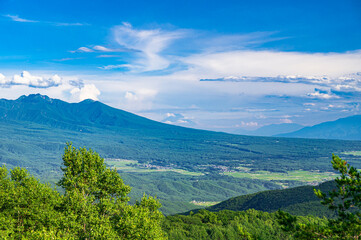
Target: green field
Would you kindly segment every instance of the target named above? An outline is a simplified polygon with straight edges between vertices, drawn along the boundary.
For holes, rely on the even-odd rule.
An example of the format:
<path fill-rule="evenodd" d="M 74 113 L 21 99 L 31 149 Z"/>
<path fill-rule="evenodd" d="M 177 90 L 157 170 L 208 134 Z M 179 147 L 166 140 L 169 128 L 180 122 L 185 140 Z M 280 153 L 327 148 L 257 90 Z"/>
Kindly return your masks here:
<path fill-rule="evenodd" d="M 125 159 L 111 159 L 107 158 L 109 159 L 105 159 L 105 162 L 109 167 L 114 168 L 122 172 L 134 172 L 138 173 L 157 172 L 174 172 L 186 175 L 195 176 L 199 176 L 204 175 L 203 173 L 199 172 L 192 172 L 181 169 L 174 168 L 168 167 L 157 166 L 149 164 L 140 164 L 138 161 Z"/>
<path fill-rule="evenodd" d="M 344 152 L 341 154 L 350 155 L 357 156 L 361 156 L 361 151 L 350 151 L 348 152 Z"/>
<path fill-rule="evenodd" d="M 193 204 L 197 206 L 208 207 L 209 207 L 217 204 L 221 202 L 212 202 L 200 201 L 196 201 L 194 200 L 189 203 Z"/>
<path fill-rule="evenodd" d="M 330 172 L 308 171 L 296 170 L 298 171 L 289 171 L 286 173 L 280 173 L 267 171 L 243 172 L 229 172 L 223 173 L 226 175 L 239 178 L 247 178 L 264 180 L 273 181 L 288 180 L 299 181 L 305 183 L 317 183 L 326 181 L 334 179 L 337 175 L 336 173 Z"/>

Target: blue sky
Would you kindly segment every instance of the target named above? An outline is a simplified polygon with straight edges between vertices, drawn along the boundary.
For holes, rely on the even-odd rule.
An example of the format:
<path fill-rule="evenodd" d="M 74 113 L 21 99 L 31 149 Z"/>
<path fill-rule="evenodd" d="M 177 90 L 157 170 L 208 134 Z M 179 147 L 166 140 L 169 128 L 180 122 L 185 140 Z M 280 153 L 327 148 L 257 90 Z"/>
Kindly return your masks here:
<path fill-rule="evenodd" d="M 232 132 L 254 129 L 264 125 L 276 123 L 296 123 L 308 125 L 360 113 L 361 87 L 361 2 L 357 0 L 331 1 L 129 1 L 30 1 L 0 0 L 0 97 L 14 99 L 24 94 L 41 93 L 68 101 L 76 102 L 88 98 L 97 99 L 107 104 L 160 121 L 198 128 Z"/>

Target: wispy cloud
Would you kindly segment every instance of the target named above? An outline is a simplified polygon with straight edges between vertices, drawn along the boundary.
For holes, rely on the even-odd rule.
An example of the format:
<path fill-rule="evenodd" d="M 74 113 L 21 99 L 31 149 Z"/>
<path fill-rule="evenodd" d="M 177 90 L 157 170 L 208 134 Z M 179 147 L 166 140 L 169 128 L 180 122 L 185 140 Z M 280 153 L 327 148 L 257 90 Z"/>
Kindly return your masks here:
<path fill-rule="evenodd" d="M 150 71 L 166 69 L 171 63 L 167 56 L 162 54 L 164 50 L 168 48 L 173 41 L 177 39 L 184 38 L 188 31 L 179 29 L 179 30 L 168 31 L 157 28 L 158 29 L 135 29 L 131 24 L 127 23 L 123 23 L 123 25 L 114 27 L 113 32 L 115 40 L 119 45 L 124 47 L 128 49 L 134 49 L 138 51 L 135 60 L 131 64 L 133 69 L 136 69 L 142 71 Z"/>
<path fill-rule="evenodd" d="M 117 65 L 108 65 L 100 67 L 98 67 L 99 69 L 108 70 L 117 69 L 121 69 L 126 70 L 130 68 L 133 68 L 133 66 L 129 64 L 119 64 Z"/>
<path fill-rule="evenodd" d="M 78 49 L 74 51 L 70 51 L 71 53 L 80 52 L 85 52 L 89 53 L 90 52 L 94 52 L 94 50 L 90 48 L 86 47 L 79 47 Z"/>
<path fill-rule="evenodd" d="M 55 59 L 52 61 L 61 62 L 70 61 L 75 60 L 84 59 L 80 57 L 75 57 L 77 58 L 67 58 Z"/>
<path fill-rule="evenodd" d="M 222 52 L 227 51 L 242 50 L 247 49 L 254 47 L 259 46 L 265 43 L 287 39 L 290 37 L 279 37 L 275 36 L 280 32 L 274 31 L 270 31 L 268 32 L 255 32 L 243 34 L 232 34 L 224 35 L 204 33 L 197 37 L 195 46 L 203 51 L 209 52 Z"/>
<path fill-rule="evenodd" d="M 100 46 L 78 48 L 75 52 L 115 52 L 120 50 L 125 52 L 129 50 L 129 54 L 122 56 L 122 61 L 126 61 L 126 65 L 113 64 L 100 68 L 109 70 L 122 68 L 126 66 L 130 72 L 134 73 L 158 71 L 159 73 L 193 75 L 198 77 L 197 81 L 203 78 L 224 78 L 230 76 L 235 76 L 239 78 L 243 76 L 254 77 L 263 77 L 265 82 L 302 82 L 298 78 L 310 77 L 304 82 L 319 81 L 325 84 L 326 80 L 319 77 L 333 77 L 361 71 L 361 51 L 357 51 L 341 53 L 318 53 L 288 52 L 277 50 L 259 50 L 263 43 L 279 41 L 289 37 L 283 36 L 278 32 L 259 32 L 243 34 L 217 34 L 191 29 L 174 29 L 155 28 L 141 29 L 134 27 L 129 23 L 125 23 L 112 29 L 113 40 L 119 46 L 111 48 Z M 282 81 L 275 78 L 283 74 Z M 313 80 L 312 76 L 316 76 Z"/>
<path fill-rule="evenodd" d="M 97 45 L 92 48 L 95 50 L 101 52 L 132 52 L 136 51 L 136 50 L 128 48 L 110 48 L 99 45 Z"/>
<path fill-rule="evenodd" d="M 81 26 L 88 25 L 90 24 L 82 23 L 70 23 L 54 22 L 49 22 L 47 23 L 51 23 L 57 26 Z"/>
<path fill-rule="evenodd" d="M 115 55 L 104 54 L 96 56 L 98 58 L 119 58 L 122 56 L 120 55 Z"/>
<path fill-rule="evenodd" d="M 7 14 L 9 15 L 4 15 L 2 16 L 7 17 L 11 19 L 12 21 L 19 22 L 35 23 L 39 22 L 40 21 L 26 19 L 22 18 L 21 18 L 17 15 L 13 15 Z"/>
<path fill-rule="evenodd" d="M 13 15 L 8 14 L 2 16 L 9 18 L 13 21 L 15 22 L 30 23 L 39 23 L 51 25 L 58 26 L 81 26 L 88 25 L 90 24 L 84 23 L 73 23 L 59 22 L 45 21 L 33 20 L 22 18 L 17 15 Z"/>
<path fill-rule="evenodd" d="M 138 51 L 134 49 L 124 48 L 110 48 L 99 45 L 95 45 L 97 46 L 89 47 L 80 47 L 76 50 L 72 51 L 69 52 L 74 53 L 82 53 L 99 52 L 113 53 L 130 52 L 136 52 Z"/>

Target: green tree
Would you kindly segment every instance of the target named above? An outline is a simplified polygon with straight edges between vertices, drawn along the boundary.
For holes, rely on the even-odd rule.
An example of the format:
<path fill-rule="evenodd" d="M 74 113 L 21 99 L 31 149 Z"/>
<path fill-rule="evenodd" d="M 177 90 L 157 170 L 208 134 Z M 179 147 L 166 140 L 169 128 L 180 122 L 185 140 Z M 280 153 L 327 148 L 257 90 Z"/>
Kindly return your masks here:
<path fill-rule="evenodd" d="M 62 199 L 61 195 L 47 184 L 43 184 L 29 174 L 26 169 L 14 168 L 9 172 L 4 166 L 0 168 L 0 239 L 40 239 L 47 233 L 54 235 L 59 225 L 58 219 L 62 219 L 62 213 L 57 211 Z M 58 234 L 59 238 L 67 238 L 67 235 Z"/>
<path fill-rule="evenodd" d="M 339 171 L 341 175 L 335 179 L 337 189 L 334 190 L 327 194 L 315 189 L 315 194 L 321 199 L 321 203 L 337 213 L 337 218 L 327 220 L 327 222 L 313 222 L 305 224 L 299 223 L 297 217 L 291 215 L 287 213 L 280 211 L 278 213 L 279 222 L 282 224 L 285 231 L 293 232 L 296 238 L 301 239 L 361 239 L 361 172 L 351 166 L 344 160 L 333 154 L 332 159 L 332 165 L 335 170 Z"/>
<path fill-rule="evenodd" d="M 157 200 L 151 197 L 144 196 L 138 203 L 133 206 L 128 204 L 129 198 L 127 196 L 131 189 L 129 186 L 125 185 L 116 170 L 107 168 L 103 159 L 95 152 L 83 148 L 77 149 L 70 144 L 67 144 L 63 157 L 64 168 L 62 168 L 64 173 L 63 178 L 59 181 L 59 185 L 65 189 L 64 201 L 62 207 L 63 211 L 67 213 L 70 219 L 65 227 L 73 229 L 81 239 L 164 239 L 160 224 L 163 216 L 158 210 L 161 205 Z"/>
<path fill-rule="evenodd" d="M 78 149 L 67 143 L 63 157 L 64 166 L 61 170 L 65 173 L 58 184 L 66 191 L 63 196 L 49 186 L 41 183 L 33 177 L 24 169 L 16 168 L 10 171 L 10 177 L 5 167 L 0 167 L 0 239 L 7 239 L 166 239 L 160 225 L 164 217 L 158 210 L 161 205 L 155 198 L 145 196 L 134 205 L 130 205 L 128 194 L 132 188 L 125 185 L 117 172 L 106 167 L 104 160 L 96 152 L 82 148 Z"/>

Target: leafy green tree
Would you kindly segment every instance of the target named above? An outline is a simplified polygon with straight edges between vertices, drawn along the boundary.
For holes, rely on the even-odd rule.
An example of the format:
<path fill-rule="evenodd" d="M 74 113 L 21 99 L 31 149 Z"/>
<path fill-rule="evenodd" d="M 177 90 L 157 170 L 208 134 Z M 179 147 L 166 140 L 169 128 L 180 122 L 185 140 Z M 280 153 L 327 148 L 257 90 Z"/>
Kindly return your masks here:
<path fill-rule="evenodd" d="M 49 186 L 41 183 L 33 177 L 24 169 L 16 168 L 10 171 L 10 177 L 5 167 L 0 167 L 0 239 L 7 239 L 166 239 L 160 225 L 164 217 L 158 210 L 161 205 L 155 198 L 145 196 L 134 205 L 130 205 L 128 194 L 132 188 L 125 185 L 117 172 L 106 167 L 104 160 L 95 152 L 84 148 L 76 149 L 71 144 L 67 144 L 63 157 L 64 166 L 61 170 L 65 173 L 58 184 L 66 191 L 63 196 Z"/>
<path fill-rule="evenodd" d="M 117 172 L 106 167 L 104 160 L 95 152 L 83 148 L 77 149 L 68 143 L 63 156 L 64 169 L 62 168 L 64 173 L 63 178 L 59 181 L 59 185 L 65 189 L 65 193 L 62 208 L 67 213 L 70 218 L 68 228 L 72 228 L 83 239 L 118 239 L 163 239 L 163 234 L 160 225 L 163 216 L 158 210 L 161 205 L 155 198 L 143 196 L 142 200 L 133 206 L 128 204 L 129 198 L 127 196 L 131 189 L 129 186 L 125 185 Z"/>
<path fill-rule="evenodd" d="M 333 154 L 332 159 L 332 165 L 334 169 L 340 172 L 341 176 L 337 177 L 335 180 L 337 188 L 328 194 L 323 193 L 321 190 L 314 190 L 316 195 L 321 199 L 321 203 L 337 213 L 337 218 L 327 220 L 327 222 L 310 222 L 306 224 L 299 223 L 297 217 L 291 215 L 287 213 L 280 211 L 278 213 L 279 222 L 283 225 L 283 229 L 289 232 L 293 232 L 295 237 L 299 239 L 360 239 L 361 237 L 361 172 L 351 166 L 344 160 Z"/>
<path fill-rule="evenodd" d="M 9 172 L 4 166 L 0 168 L 0 238 L 3 239 L 41 239 L 40 234 L 46 232 L 55 232 L 59 225 L 58 219 L 63 215 L 56 210 L 60 205 L 62 198 L 58 192 L 53 189 L 47 184 L 43 184 L 29 174 L 26 169 L 16 168 L 13 169 Z M 65 237 L 65 235 L 58 234 L 59 237 Z"/>

